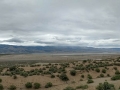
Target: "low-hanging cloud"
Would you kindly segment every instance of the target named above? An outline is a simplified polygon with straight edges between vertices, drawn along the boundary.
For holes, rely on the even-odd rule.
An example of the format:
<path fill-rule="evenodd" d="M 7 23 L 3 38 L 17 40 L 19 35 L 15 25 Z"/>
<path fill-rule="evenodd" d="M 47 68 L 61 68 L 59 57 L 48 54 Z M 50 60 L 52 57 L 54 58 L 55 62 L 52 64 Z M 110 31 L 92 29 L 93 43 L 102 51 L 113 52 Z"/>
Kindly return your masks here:
<path fill-rule="evenodd" d="M 120 37 L 119 33 L 120 27 L 119 21 L 120 23 L 120 1 L 118 0 L 99 0 L 101 1 L 94 0 L 88 1 L 90 0 L 1 0 L 0 3 L 0 42 L 1 44 L 22 45 L 40 45 L 45 46 L 49 45 L 56 46 L 62 45 L 69 46 L 79 46 L 100 47 L 120 47 L 119 45 L 120 41 Z"/>
<path fill-rule="evenodd" d="M 21 43 L 25 42 L 17 38 L 12 38 L 10 39 L 1 41 L 4 42 L 11 42 L 17 43 Z"/>

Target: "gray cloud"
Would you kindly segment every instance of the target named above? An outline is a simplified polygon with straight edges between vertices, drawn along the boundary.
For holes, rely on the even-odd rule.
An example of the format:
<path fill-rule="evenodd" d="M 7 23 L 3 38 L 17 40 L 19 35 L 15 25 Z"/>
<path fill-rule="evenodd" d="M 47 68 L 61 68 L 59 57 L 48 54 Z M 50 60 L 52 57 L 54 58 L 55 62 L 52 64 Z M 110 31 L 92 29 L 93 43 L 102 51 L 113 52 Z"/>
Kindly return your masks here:
<path fill-rule="evenodd" d="M 4 42 L 11 42 L 17 43 L 21 43 L 25 42 L 17 38 L 12 38 L 10 39 L 1 41 Z"/>
<path fill-rule="evenodd" d="M 101 1 L 94 0 L 88 1 L 90 0 L 49 0 L 51 1 L 45 0 L 0 0 L 0 34 L 1 32 L 0 39 L 0 43 L 3 44 L 24 45 L 62 45 L 83 46 L 104 47 L 119 47 L 120 39 L 119 31 L 120 29 L 120 23 L 119 25 L 120 19 L 120 10 L 119 12 L 120 5 L 120 1 L 118 0 L 99 0 Z"/>

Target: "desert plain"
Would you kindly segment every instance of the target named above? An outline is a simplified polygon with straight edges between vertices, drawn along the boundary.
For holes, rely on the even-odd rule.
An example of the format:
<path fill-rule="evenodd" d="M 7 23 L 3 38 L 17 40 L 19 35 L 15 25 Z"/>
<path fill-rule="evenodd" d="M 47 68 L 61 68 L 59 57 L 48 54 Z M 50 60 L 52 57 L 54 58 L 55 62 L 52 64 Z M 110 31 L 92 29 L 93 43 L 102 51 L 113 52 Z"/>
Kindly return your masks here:
<path fill-rule="evenodd" d="M 0 55 L 0 79 L 2 79 L 2 81 L 0 84 L 2 84 L 4 88 L 4 90 L 10 90 L 10 86 L 13 85 L 17 88 L 12 90 L 74 90 L 72 89 L 66 89 L 66 87 L 71 87 L 75 89 L 76 90 L 98 90 L 96 89 L 99 84 L 100 83 L 109 82 L 109 83 L 114 85 L 115 90 L 119 90 L 120 84 L 120 80 L 114 80 L 110 79 L 115 75 L 116 75 L 116 71 L 120 71 L 120 66 L 119 68 L 120 63 L 119 62 L 120 58 L 120 54 L 118 53 L 59 53 L 61 54 L 55 53 L 44 53 L 40 54 L 39 53 L 35 54 L 14 54 L 8 55 L 4 54 Z M 27 83 L 28 82 L 32 83 L 32 87 L 30 88 L 26 88 L 25 84 Z M 40 84 L 40 88 L 36 89 L 34 87 L 34 83 L 38 83 Z M 45 86 L 48 82 L 52 83 L 52 86 L 50 87 L 45 87 Z M 68 78 L 64 80 L 64 77 L 63 80 L 61 75 L 64 73 L 67 77 Z M 88 79 L 91 79 L 94 82 L 90 83 L 88 82 Z M 75 70 L 75 74 L 72 75 L 71 72 Z M 87 86 L 87 88 L 82 88 L 82 86 Z M 14 67 L 13 71 L 11 68 L 13 68 Z M 98 71 L 95 69 L 99 69 Z"/>

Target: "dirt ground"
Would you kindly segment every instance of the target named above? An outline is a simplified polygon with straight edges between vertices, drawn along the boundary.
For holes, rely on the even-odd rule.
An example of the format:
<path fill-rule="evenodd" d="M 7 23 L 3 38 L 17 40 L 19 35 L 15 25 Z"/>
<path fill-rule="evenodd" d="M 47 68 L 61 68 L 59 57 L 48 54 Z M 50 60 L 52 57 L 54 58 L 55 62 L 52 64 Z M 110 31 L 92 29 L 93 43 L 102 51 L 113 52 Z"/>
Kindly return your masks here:
<path fill-rule="evenodd" d="M 50 61 L 48 60 L 54 61 L 52 60 L 56 61 L 57 60 L 58 61 L 65 60 L 63 61 L 67 60 L 65 61 L 70 60 L 74 60 L 72 61 L 77 60 L 83 60 L 92 59 L 97 60 L 109 58 L 114 58 L 120 56 L 120 54 L 112 53 L 96 53 L 98 54 L 94 53 L 82 53 L 84 54 L 80 53 L 75 53 L 71 54 L 73 53 L 68 54 L 70 53 L 64 54 L 65 53 L 61 54 L 57 53 L 59 54 L 47 54 L 43 53 L 45 54 L 25 54 L 11 55 L 4 55 L 0 56 L 0 61 L 8 61 L 12 60 L 10 61 L 23 60 L 36 60 L 45 61 L 43 60 Z"/>
<path fill-rule="evenodd" d="M 66 74 L 70 79 L 69 81 L 65 82 L 60 80 L 59 77 L 51 78 L 50 75 L 43 75 L 45 76 L 40 75 L 36 75 L 32 76 L 24 77 L 18 75 L 17 77 L 18 77 L 17 79 L 13 79 L 13 77 L 9 76 L 0 76 L 1 80 L 2 78 L 2 83 L 1 83 L 4 87 L 5 89 L 3 90 L 7 90 L 8 86 L 13 85 L 15 85 L 17 88 L 17 90 L 35 90 L 33 89 L 26 89 L 25 87 L 25 83 L 30 82 L 39 82 L 41 84 L 41 88 L 37 90 L 63 90 L 65 87 L 70 86 L 75 88 L 76 86 L 85 85 L 87 84 L 87 76 L 88 74 L 92 75 L 94 83 L 90 84 L 88 84 L 89 88 L 85 90 L 96 90 L 96 86 L 100 83 L 107 81 L 110 83 L 114 84 L 117 89 L 120 85 L 120 80 L 116 81 L 111 81 L 111 77 L 107 77 L 107 74 L 110 74 L 110 76 L 113 76 L 115 72 L 115 70 L 113 70 L 113 66 L 109 66 L 109 70 L 108 68 L 107 73 L 103 74 L 106 76 L 103 78 L 98 78 L 96 77 L 100 75 L 100 73 L 96 73 L 96 72 L 91 70 L 88 72 L 83 72 L 77 71 L 77 72 L 76 76 L 71 76 L 70 74 L 70 70 L 72 70 L 72 64 L 71 66 L 66 68 L 67 72 Z M 82 63 L 82 60 L 99 60 L 99 61 L 103 59 L 107 60 L 116 58 L 120 56 L 120 54 L 95 54 L 91 53 L 93 54 L 30 54 L 12 55 L 6 55 L 0 56 L 0 60 L 1 62 L 6 61 L 25 61 L 25 59 L 28 63 L 30 59 L 30 61 L 38 60 L 38 63 L 42 65 L 41 66 L 33 67 L 28 66 L 24 67 L 20 67 L 27 71 L 34 69 L 37 69 L 45 67 L 43 66 L 44 64 L 53 63 L 53 64 L 57 63 L 72 62 L 74 61 L 76 63 L 76 61 L 78 61 L 77 63 Z M 49 88 L 44 88 L 44 87 L 47 82 L 51 82 L 53 83 L 53 87 Z M 85 77 L 82 81 L 79 79 L 83 79 L 81 77 L 81 75 L 84 75 Z M 117 67 L 120 72 L 120 68 L 118 65 Z M 102 67 L 99 69 L 101 70 L 104 68 Z M 76 89 L 79 90 L 83 90 L 81 89 Z M 56 73 L 55 75 L 57 75 Z"/>

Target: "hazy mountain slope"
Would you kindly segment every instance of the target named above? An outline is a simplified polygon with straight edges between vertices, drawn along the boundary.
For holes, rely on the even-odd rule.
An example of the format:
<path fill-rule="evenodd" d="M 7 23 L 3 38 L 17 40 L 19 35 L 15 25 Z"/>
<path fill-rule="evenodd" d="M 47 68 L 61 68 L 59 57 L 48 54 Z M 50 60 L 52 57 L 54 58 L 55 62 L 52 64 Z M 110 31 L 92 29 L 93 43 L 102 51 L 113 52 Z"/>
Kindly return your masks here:
<path fill-rule="evenodd" d="M 0 53 L 6 53 L 4 54 L 11 53 L 17 53 L 15 54 L 20 53 L 62 53 L 66 52 L 73 53 L 94 53 L 109 52 L 109 53 L 116 52 L 120 52 L 120 48 L 100 48 L 86 47 L 82 47 L 74 46 L 76 47 L 70 46 L 20 46 L 6 45 L 0 45 Z"/>

